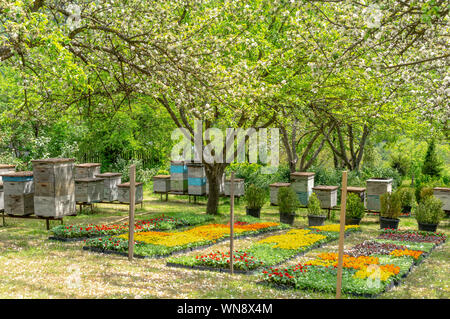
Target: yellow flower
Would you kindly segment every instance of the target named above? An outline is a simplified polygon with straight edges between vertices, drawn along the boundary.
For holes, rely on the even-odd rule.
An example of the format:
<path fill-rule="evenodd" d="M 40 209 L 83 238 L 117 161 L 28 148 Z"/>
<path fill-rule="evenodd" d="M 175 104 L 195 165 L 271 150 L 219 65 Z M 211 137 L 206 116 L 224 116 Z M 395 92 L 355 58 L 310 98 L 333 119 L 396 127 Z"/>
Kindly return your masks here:
<path fill-rule="evenodd" d="M 276 248 L 287 249 L 297 249 L 305 246 L 309 246 L 321 240 L 326 238 L 326 236 L 310 233 L 310 230 L 300 229 L 295 229 L 297 230 L 292 230 L 282 235 L 279 235 L 268 237 L 262 240 L 258 241 L 258 243 L 268 243 L 275 244 L 272 246 Z"/>
<path fill-rule="evenodd" d="M 315 226 L 309 227 L 315 229 L 322 231 L 331 232 L 339 232 L 340 230 L 340 225 L 338 224 L 333 224 L 331 225 Z M 359 229 L 360 226 L 358 225 L 349 225 L 345 226 L 345 231 L 349 230 L 350 229 Z"/>
<path fill-rule="evenodd" d="M 224 238 L 229 235 L 230 231 L 229 225 L 221 224 L 210 224 L 195 227 L 194 228 L 179 232 L 158 232 L 154 231 L 135 233 L 135 240 L 149 244 L 166 246 L 167 247 L 182 246 L 188 244 L 209 241 L 215 242 L 220 239 Z M 278 223 L 253 223 L 255 224 L 241 225 L 235 225 L 234 230 L 235 234 L 241 234 L 247 232 L 279 225 Z M 117 237 L 128 239 L 128 234 L 124 234 Z"/>

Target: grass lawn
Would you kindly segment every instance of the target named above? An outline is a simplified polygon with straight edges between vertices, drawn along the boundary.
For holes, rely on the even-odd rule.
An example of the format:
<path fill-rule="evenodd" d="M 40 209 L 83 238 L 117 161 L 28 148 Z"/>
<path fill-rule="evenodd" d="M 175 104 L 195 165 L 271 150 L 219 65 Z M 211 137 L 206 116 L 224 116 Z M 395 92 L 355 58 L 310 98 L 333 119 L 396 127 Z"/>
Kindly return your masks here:
<path fill-rule="evenodd" d="M 6 227 L 0 227 L 0 298 L 334 298 L 334 294 L 308 291 L 282 290 L 260 284 L 257 275 L 231 275 L 222 273 L 166 267 L 166 259 L 137 259 L 130 263 L 125 257 L 87 252 L 82 250 L 83 242 L 65 242 L 49 241 L 44 221 L 13 219 L 8 218 Z M 448 241 L 439 247 L 406 277 L 401 284 L 384 294 L 379 298 L 450 298 L 450 254 Z M 201 200 L 196 204 L 188 203 L 187 197 L 170 195 L 169 202 L 161 202 L 158 197 L 146 191 L 144 207 L 137 206 L 136 219 L 143 219 L 164 213 L 189 212 L 205 213 L 205 201 Z M 100 204 L 95 207 L 94 215 L 87 212 L 75 217 L 64 217 L 65 224 L 107 223 L 125 221 L 128 215 L 127 206 Z M 346 238 L 346 249 L 364 240 L 377 237 L 379 226 L 377 222 L 378 217 L 366 216 L 361 225 L 362 231 Z M 314 257 L 318 252 L 329 251 L 337 251 L 337 240 L 313 250 L 285 264 L 286 265 L 303 262 Z M 279 221 L 277 208 L 266 205 L 262 211 L 262 219 L 269 221 Z M 221 199 L 220 214 L 214 222 L 228 222 L 229 204 L 228 199 Z M 273 235 L 273 233 L 234 241 L 236 249 L 246 248 L 256 240 Z M 194 255 L 228 248 L 230 242 L 226 241 L 205 249 L 189 253 Z M 417 224 L 414 218 L 401 218 L 399 229 L 417 229 Z M 295 227 L 303 227 L 307 225 L 306 210 L 302 209 L 296 218 Z M 450 225 L 448 217 L 440 225 L 438 230 L 450 236 Z M 235 205 L 237 215 L 245 214 L 244 202 Z M 52 221 L 50 225 L 55 226 L 60 222 Z"/>

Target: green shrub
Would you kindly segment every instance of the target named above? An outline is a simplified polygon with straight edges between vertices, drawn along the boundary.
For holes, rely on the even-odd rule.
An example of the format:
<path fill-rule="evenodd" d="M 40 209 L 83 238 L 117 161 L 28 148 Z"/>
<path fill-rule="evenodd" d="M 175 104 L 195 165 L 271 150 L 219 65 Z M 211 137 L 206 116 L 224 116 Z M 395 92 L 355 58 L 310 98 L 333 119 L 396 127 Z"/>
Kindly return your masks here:
<path fill-rule="evenodd" d="M 363 218 L 365 214 L 365 209 L 364 204 L 359 195 L 353 193 L 349 193 L 347 198 L 346 205 L 346 217 L 349 218 Z"/>
<path fill-rule="evenodd" d="M 266 198 L 264 190 L 259 187 L 258 187 L 253 184 L 249 185 L 251 186 L 248 186 L 245 192 L 244 198 L 247 203 L 247 207 L 250 209 L 259 209 L 264 205 Z"/>
<path fill-rule="evenodd" d="M 263 174 L 261 171 L 264 166 L 259 164 L 253 163 L 233 163 L 227 167 L 226 172 L 228 174 L 234 170 L 236 178 L 241 178 L 245 180 L 245 188 L 252 184 L 263 189 L 267 197 L 269 193 L 269 185 L 276 182 L 289 182 L 290 172 L 288 166 L 282 165 L 278 167 L 277 171 L 272 174 Z"/>
<path fill-rule="evenodd" d="M 433 196 L 434 192 L 432 187 L 422 187 L 420 192 L 420 196 L 421 202 L 427 199 L 428 197 Z"/>
<path fill-rule="evenodd" d="M 320 216 L 324 215 L 322 212 L 320 205 L 320 202 L 316 194 L 314 193 L 313 192 L 309 198 L 307 209 L 308 211 L 308 215 Z"/>
<path fill-rule="evenodd" d="M 156 175 L 170 175 L 170 172 L 168 170 L 160 169 L 156 172 Z"/>
<path fill-rule="evenodd" d="M 398 190 L 401 201 L 402 207 L 412 207 L 414 206 L 416 201 L 415 196 L 415 192 L 414 188 L 408 187 L 403 187 Z"/>
<path fill-rule="evenodd" d="M 444 215 L 442 208 L 443 204 L 441 200 L 433 196 L 428 196 L 420 203 L 415 210 L 415 216 L 418 223 L 433 224 L 438 224 L 442 219 Z"/>
<path fill-rule="evenodd" d="M 391 155 L 390 161 L 390 165 L 393 169 L 397 170 L 400 175 L 405 176 L 409 173 L 411 165 L 410 161 L 406 155 L 400 154 L 394 154 L 396 155 Z"/>
<path fill-rule="evenodd" d="M 401 198 L 399 193 L 398 191 L 396 192 L 390 193 L 386 193 L 380 196 L 381 208 L 381 209 L 380 213 L 381 217 L 392 219 L 396 219 L 400 216 L 401 210 Z"/>
<path fill-rule="evenodd" d="M 296 211 L 300 204 L 297 195 L 294 190 L 290 187 L 283 187 L 279 189 L 277 200 L 278 198 L 279 212 L 282 213 L 292 213 Z"/>
<path fill-rule="evenodd" d="M 429 142 L 422 169 L 422 174 L 427 175 L 435 177 L 440 177 L 442 170 L 442 163 L 438 157 L 438 156 L 435 149 L 435 140 L 433 139 Z"/>

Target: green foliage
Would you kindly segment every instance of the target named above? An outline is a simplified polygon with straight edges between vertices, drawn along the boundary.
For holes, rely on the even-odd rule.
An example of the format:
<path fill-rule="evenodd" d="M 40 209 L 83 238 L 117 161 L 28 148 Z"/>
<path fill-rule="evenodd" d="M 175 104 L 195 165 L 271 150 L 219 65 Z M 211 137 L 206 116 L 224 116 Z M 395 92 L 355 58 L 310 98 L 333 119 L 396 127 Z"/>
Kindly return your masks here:
<path fill-rule="evenodd" d="M 278 197 L 277 197 L 279 208 L 279 212 L 282 213 L 293 213 L 297 210 L 300 205 L 297 195 L 294 190 L 290 187 L 281 187 L 278 191 Z"/>
<path fill-rule="evenodd" d="M 410 170 L 411 165 L 410 161 L 406 155 L 400 154 L 394 154 L 396 155 L 391 155 L 390 164 L 391 167 L 397 171 L 402 176 L 407 176 Z"/>
<path fill-rule="evenodd" d="M 170 172 L 168 170 L 160 169 L 159 169 L 156 174 L 157 175 L 170 175 Z"/>
<path fill-rule="evenodd" d="M 381 217 L 392 219 L 396 219 L 400 216 L 401 212 L 402 204 L 400 195 L 398 191 L 397 192 L 387 193 L 384 194 L 380 196 L 381 208 L 380 213 Z"/>
<path fill-rule="evenodd" d="M 247 203 L 247 207 L 250 209 L 259 209 L 264 205 L 266 198 L 264 191 L 264 190 L 252 184 L 246 188 L 244 198 Z"/>
<path fill-rule="evenodd" d="M 432 196 L 432 191 L 434 187 L 446 187 L 450 186 L 450 180 L 449 176 L 442 176 L 439 178 L 433 177 L 429 175 L 421 175 L 416 178 L 414 183 L 415 191 L 415 195 L 418 202 L 422 201 L 424 197 L 431 194 Z"/>
<path fill-rule="evenodd" d="M 236 178 L 241 178 L 245 180 L 245 186 L 247 187 L 252 184 L 262 189 L 267 195 L 269 190 L 269 185 L 276 182 L 289 182 L 290 172 L 288 167 L 284 165 L 280 165 L 275 173 L 271 174 L 263 174 L 261 171 L 263 167 L 262 165 L 254 163 L 232 163 L 227 169 L 227 173 L 234 171 Z"/>
<path fill-rule="evenodd" d="M 399 195 L 401 199 L 402 207 L 412 207 L 414 206 L 416 202 L 415 189 L 410 187 L 402 187 L 398 189 Z"/>
<path fill-rule="evenodd" d="M 320 202 L 316 194 L 314 193 L 313 192 L 309 198 L 307 209 L 308 213 L 308 215 L 318 216 L 322 216 L 323 214 L 320 206 Z"/>
<path fill-rule="evenodd" d="M 431 224 L 437 224 L 441 221 L 444 216 L 444 213 L 442 209 L 443 205 L 441 200 L 433 196 L 428 196 L 421 201 L 415 210 L 415 216 L 416 220 L 420 223 Z"/>
<path fill-rule="evenodd" d="M 347 198 L 346 207 L 346 217 L 349 218 L 363 218 L 365 214 L 365 209 L 364 204 L 359 195 L 353 193 L 349 193 Z"/>
<path fill-rule="evenodd" d="M 439 177 L 441 176 L 442 168 L 442 163 L 438 157 L 438 156 L 435 149 L 436 148 L 435 141 L 433 138 L 429 143 L 422 168 L 422 172 L 424 175 L 428 175 L 434 177 Z"/>

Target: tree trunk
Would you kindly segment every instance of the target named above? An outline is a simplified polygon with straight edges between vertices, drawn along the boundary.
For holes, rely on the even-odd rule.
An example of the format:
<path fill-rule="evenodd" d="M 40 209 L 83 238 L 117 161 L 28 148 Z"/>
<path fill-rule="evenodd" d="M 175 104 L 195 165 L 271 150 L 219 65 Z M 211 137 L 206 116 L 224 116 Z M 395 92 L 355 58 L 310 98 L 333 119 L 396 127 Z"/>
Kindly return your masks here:
<path fill-rule="evenodd" d="M 216 215 L 218 214 L 218 210 L 220 194 L 219 195 L 220 189 L 220 184 L 222 180 L 222 176 L 227 165 L 226 163 L 215 163 L 213 164 L 205 164 L 205 172 L 208 180 L 209 186 L 209 192 L 207 206 L 207 214 Z"/>

